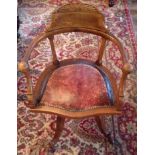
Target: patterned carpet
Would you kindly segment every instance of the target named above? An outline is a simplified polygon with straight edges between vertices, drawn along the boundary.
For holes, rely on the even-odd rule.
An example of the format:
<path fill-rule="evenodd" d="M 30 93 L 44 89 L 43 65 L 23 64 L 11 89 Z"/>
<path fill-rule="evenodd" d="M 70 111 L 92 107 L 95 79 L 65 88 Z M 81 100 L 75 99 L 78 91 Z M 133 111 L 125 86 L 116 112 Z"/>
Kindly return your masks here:
<path fill-rule="evenodd" d="M 94 118 L 92 118 L 81 120 L 76 120 L 66 119 L 65 123 L 65 127 L 59 141 L 52 147 L 48 147 L 51 141 L 54 133 L 55 121 L 55 116 L 46 114 L 37 114 L 31 113 L 25 105 L 24 95 L 26 88 L 26 80 L 23 74 L 18 72 L 18 129 L 18 155 L 106 155 L 104 154 L 113 155 L 136 155 L 137 143 L 136 138 L 137 134 L 136 123 L 136 65 L 136 40 L 134 36 L 133 26 L 131 20 L 130 12 L 129 12 L 126 0 L 117 1 L 117 4 L 111 8 L 105 8 L 104 2 L 100 0 L 90 0 L 92 1 L 84 0 L 22 0 L 18 5 L 18 13 L 20 22 L 18 44 L 18 61 L 20 61 L 24 54 L 24 51 L 35 36 L 40 32 L 42 32 L 50 21 L 50 15 L 55 9 L 64 4 L 71 3 L 79 3 L 79 2 L 92 4 L 98 8 L 105 16 L 106 24 L 112 33 L 120 39 L 123 45 L 129 61 L 134 67 L 134 72 L 128 76 L 125 92 L 125 97 L 123 105 L 123 115 L 112 118 L 110 117 L 104 117 L 106 124 L 106 133 L 110 135 L 114 142 L 113 146 L 110 142 L 106 144 L 103 136 L 97 127 Z M 79 33 L 67 33 L 55 36 L 55 41 L 56 49 L 59 60 L 77 57 L 95 60 L 97 55 L 98 45 L 97 41 L 101 38 L 94 35 L 87 35 L 83 33 Z M 31 73 L 34 87 L 40 74 L 51 60 L 51 52 L 48 40 L 45 40 L 36 47 L 33 52 L 30 59 L 29 64 L 31 68 Z M 117 48 L 112 43 L 108 42 L 103 61 L 103 64 L 107 66 L 113 74 L 116 79 L 120 79 L 121 72 L 120 68 L 122 65 L 120 58 L 120 54 Z M 115 126 L 115 140 L 113 133 L 112 122 Z"/>

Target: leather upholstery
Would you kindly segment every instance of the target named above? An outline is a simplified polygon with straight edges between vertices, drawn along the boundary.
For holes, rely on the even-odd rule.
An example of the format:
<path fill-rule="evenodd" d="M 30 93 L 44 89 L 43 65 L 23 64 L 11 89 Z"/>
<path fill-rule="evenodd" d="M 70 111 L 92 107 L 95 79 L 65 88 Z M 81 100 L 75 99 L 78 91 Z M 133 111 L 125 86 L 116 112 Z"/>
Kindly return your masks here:
<path fill-rule="evenodd" d="M 62 67 L 61 67 L 53 72 L 53 73 L 49 79 L 44 94 L 42 98 L 41 103 L 47 106 L 54 106 L 70 110 L 71 109 L 78 110 L 82 110 L 92 108 L 97 106 L 101 106 L 110 105 L 110 100 L 108 96 L 106 85 L 104 79 L 97 69 L 96 69 L 91 66 L 90 66 L 83 64 L 72 64 L 74 65 L 70 65 Z"/>

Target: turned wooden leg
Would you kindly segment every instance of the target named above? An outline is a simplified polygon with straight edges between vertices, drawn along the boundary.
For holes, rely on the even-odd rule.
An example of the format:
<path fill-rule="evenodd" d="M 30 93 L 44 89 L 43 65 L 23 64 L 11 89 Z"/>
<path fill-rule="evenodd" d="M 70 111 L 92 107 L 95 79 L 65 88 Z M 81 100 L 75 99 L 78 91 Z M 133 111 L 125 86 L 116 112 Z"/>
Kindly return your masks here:
<path fill-rule="evenodd" d="M 57 116 L 56 125 L 55 133 L 52 141 L 52 145 L 56 143 L 58 141 L 62 131 L 63 131 L 64 124 L 65 120 L 65 118 L 60 116 Z"/>
<path fill-rule="evenodd" d="M 100 120 L 102 119 L 98 116 L 97 117 L 96 115 L 95 120 L 97 124 L 99 129 L 104 136 L 106 141 L 107 140 L 110 144 L 113 144 L 113 141 L 110 135 L 110 134 L 105 133 L 105 128 L 106 130 L 105 124 L 105 120 L 104 119 Z M 102 123 L 103 121 L 103 125 L 102 127 Z"/>

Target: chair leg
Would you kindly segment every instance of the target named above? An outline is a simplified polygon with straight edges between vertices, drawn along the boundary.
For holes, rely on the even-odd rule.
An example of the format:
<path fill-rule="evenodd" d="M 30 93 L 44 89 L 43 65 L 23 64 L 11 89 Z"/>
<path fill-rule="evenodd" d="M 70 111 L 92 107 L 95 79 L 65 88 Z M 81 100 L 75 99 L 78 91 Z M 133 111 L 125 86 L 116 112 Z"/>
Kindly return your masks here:
<path fill-rule="evenodd" d="M 106 141 L 107 140 L 110 144 L 113 144 L 113 141 L 110 135 L 110 134 L 105 133 L 104 129 L 105 131 L 105 121 L 103 120 L 101 121 L 100 117 L 98 116 L 96 116 L 95 119 L 96 122 L 99 128 L 99 129 L 104 136 Z M 104 126 L 102 128 L 102 123 L 103 121 Z"/>
<path fill-rule="evenodd" d="M 56 125 L 55 133 L 52 141 L 52 145 L 53 145 L 58 141 L 62 131 L 63 131 L 64 124 L 65 120 L 65 118 L 60 116 L 57 116 Z"/>

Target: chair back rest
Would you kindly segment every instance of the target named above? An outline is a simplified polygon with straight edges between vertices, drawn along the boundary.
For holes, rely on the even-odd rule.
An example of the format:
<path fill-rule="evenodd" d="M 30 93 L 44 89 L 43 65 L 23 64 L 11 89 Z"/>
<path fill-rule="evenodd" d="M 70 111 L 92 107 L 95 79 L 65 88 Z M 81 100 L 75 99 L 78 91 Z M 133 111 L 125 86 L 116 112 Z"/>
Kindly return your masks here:
<path fill-rule="evenodd" d="M 103 14 L 97 10 L 94 6 L 86 4 L 68 4 L 59 8 L 54 12 L 52 14 L 51 19 L 52 21 L 43 34 L 41 34 L 37 37 L 32 42 L 27 51 L 24 58 L 27 62 L 33 49 L 40 41 L 46 38 L 48 38 L 50 42 L 53 58 L 53 62 L 54 64 L 58 64 L 59 62 L 57 58 L 57 57 L 54 44 L 54 35 L 69 32 L 81 32 L 90 33 L 101 37 L 102 38 L 100 44 L 98 57 L 95 63 L 99 65 L 102 63 L 102 59 L 107 39 L 108 40 L 112 41 L 113 43 L 117 45 L 120 51 L 122 60 L 124 64 L 126 61 L 126 57 L 121 44 L 119 40 L 113 35 L 109 33 L 108 29 L 105 28 L 105 22 Z"/>
<path fill-rule="evenodd" d="M 52 22 L 50 26 L 47 30 L 47 31 L 51 31 L 55 29 L 68 27 L 77 28 L 90 28 L 96 30 L 102 30 L 102 32 L 105 28 L 104 27 L 104 16 L 93 6 L 86 4 L 68 4 L 61 7 L 52 14 Z"/>
<path fill-rule="evenodd" d="M 59 8 L 54 12 L 53 13 L 51 19 L 52 21 L 48 28 L 47 27 L 46 33 L 49 34 L 50 32 L 54 32 L 57 34 L 67 32 L 85 32 L 95 34 L 90 31 L 92 30 L 105 32 L 109 31 L 105 28 L 104 23 L 105 22 L 103 14 L 98 11 L 94 6 L 86 4 L 68 4 Z M 53 33 L 52 34 L 52 35 L 47 38 L 51 41 L 50 42 L 52 51 L 53 59 L 54 63 L 58 63 L 58 61 L 55 49 L 53 40 L 54 38 Z M 97 63 L 101 62 L 102 57 L 103 53 L 106 39 L 104 38 L 103 37 L 100 45 L 99 43 L 99 52 L 98 57 L 96 61 Z"/>

